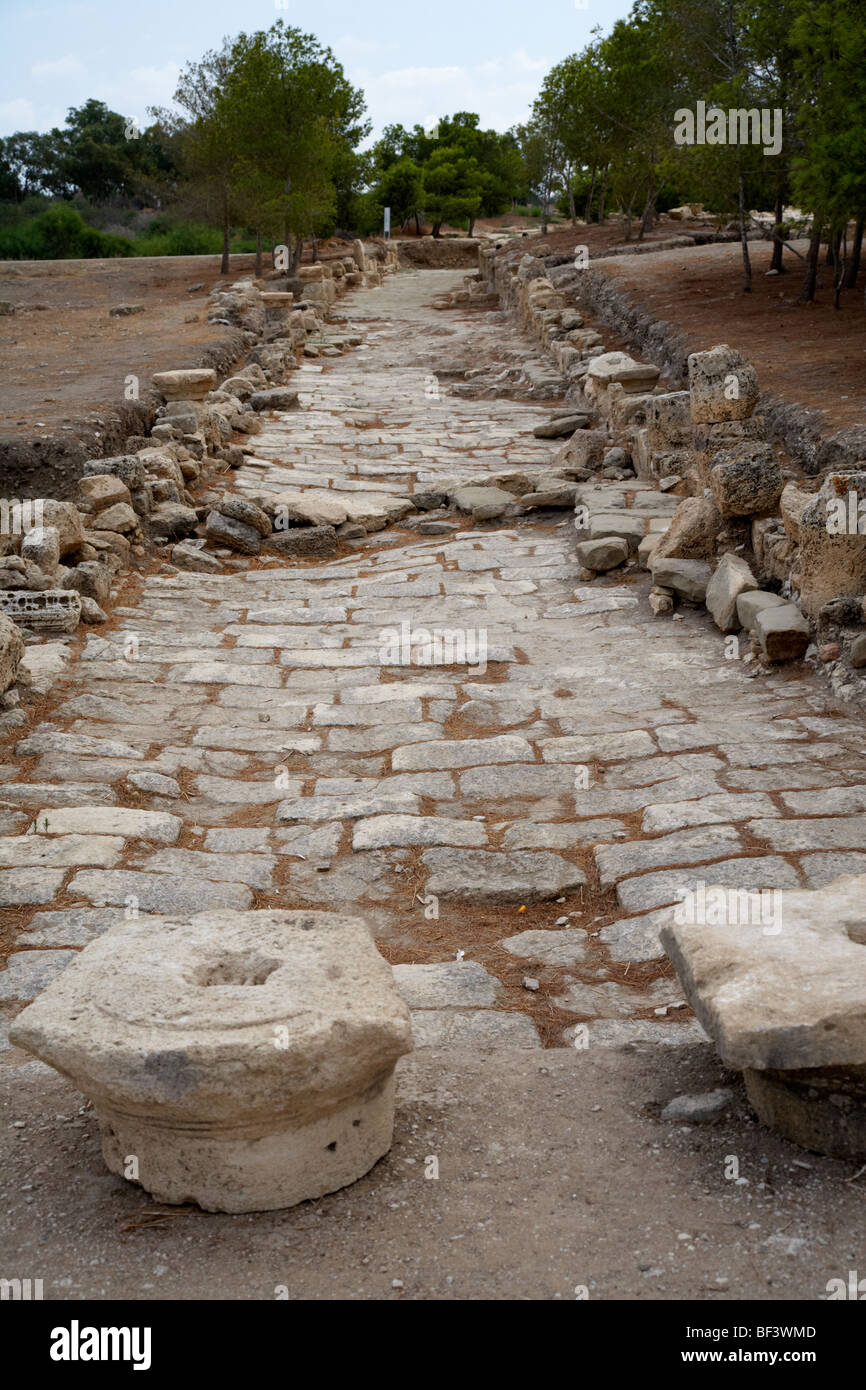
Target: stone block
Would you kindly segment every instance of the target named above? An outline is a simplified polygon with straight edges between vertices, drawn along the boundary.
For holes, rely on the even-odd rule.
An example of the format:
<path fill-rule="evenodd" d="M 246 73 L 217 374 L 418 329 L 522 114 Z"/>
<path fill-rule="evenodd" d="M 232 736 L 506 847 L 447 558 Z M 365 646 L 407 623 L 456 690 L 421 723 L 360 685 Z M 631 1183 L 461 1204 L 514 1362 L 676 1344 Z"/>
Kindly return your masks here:
<path fill-rule="evenodd" d="M 84 540 L 82 517 L 73 503 L 51 499 L 45 499 L 42 506 L 42 526 L 56 529 L 58 536 L 59 555 L 61 559 L 79 549 Z"/>
<path fill-rule="evenodd" d="M 41 633 L 73 633 L 77 627 L 81 617 L 81 597 L 76 591 L 47 589 L 39 592 L 0 590 L 0 611 L 20 627 Z"/>
<path fill-rule="evenodd" d="M 576 557 L 585 568 L 598 572 L 605 572 L 622 564 L 627 560 L 629 552 L 628 540 L 618 537 L 611 537 L 601 539 L 583 541 L 576 546 Z"/>
<path fill-rule="evenodd" d="M 854 472 L 829 474 L 799 517 L 800 564 L 800 591 L 804 609 L 813 617 L 829 601 L 837 597 L 866 593 L 866 468 Z"/>
<path fill-rule="evenodd" d="M 169 401 L 185 400 L 194 401 L 204 401 L 209 391 L 216 387 L 216 373 L 213 369 L 196 368 L 155 373 L 152 379 L 154 388 Z"/>
<path fill-rule="evenodd" d="M 758 611 L 754 620 L 754 628 L 765 656 L 770 662 L 799 659 L 804 655 L 810 639 L 810 627 L 797 606 L 791 603 L 785 603 L 779 606 L 766 606 Z"/>
<path fill-rule="evenodd" d="M 725 633 L 736 631 L 741 625 L 737 607 L 738 599 L 744 592 L 757 589 L 757 582 L 747 562 L 732 551 L 722 556 L 706 589 L 706 605 L 717 626 Z"/>
<path fill-rule="evenodd" d="M 650 558 L 650 569 L 654 584 L 673 591 L 681 597 L 694 602 L 703 602 L 706 597 L 707 589 L 712 573 L 711 567 L 705 561 L 659 557 L 657 548 Z"/>
<path fill-rule="evenodd" d="M 34 564 L 46 575 L 52 575 L 56 572 L 60 556 L 60 534 L 56 527 L 51 526 L 33 527 L 22 537 L 21 548 L 21 557 L 25 562 L 29 561 Z"/>
<path fill-rule="evenodd" d="M 125 1177 L 129 1153 L 138 1156 L 138 1181 L 158 1202 L 194 1202 L 209 1211 L 246 1212 L 292 1206 L 346 1186 L 366 1173 L 391 1146 L 394 1112 L 394 1065 L 411 1046 L 408 1012 L 363 920 L 310 910 L 200 913 L 121 924 L 93 940 L 13 1025 L 15 1043 L 61 1071 L 95 1104 L 107 1167 Z"/>
<path fill-rule="evenodd" d="M 19 629 L 4 611 L 0 611 L 0 694 L 4 693 L 15 682 L 24 652 L 24 643 Z M 2 599 L 0 599 L 0 610 L 2 610 Z"/>
<path fill-rule="evenodd" d="M 731 449 L 721 451 L 712 457 L 709 473 L 709 480 L 715 502 L 723 517 L 749 516 L 768 513 L 775 509 L 782 491 L 783 483 L 780 464 L 771 445 L 755 441 L 746 442 Z"/>
<path fill-rule="evenodd" d="M 744 419 L 751 416 L 760 395 L 757 374 L 753 366 L 737 351 L 724 344 L 703 352 L 691 353 L 688 358 L 689 387 L 692 421 L 697 424 Z"/>
<path fill-rule="evenodd" d="M 748 591 L 741 591 L 737 598 L 736 604 L 738 621 L 741 627 L 750 632 L 753 630 L 758 613 L 765 608 L 786 606 L 786 601 L 774 593 L 758 589 Z"/>

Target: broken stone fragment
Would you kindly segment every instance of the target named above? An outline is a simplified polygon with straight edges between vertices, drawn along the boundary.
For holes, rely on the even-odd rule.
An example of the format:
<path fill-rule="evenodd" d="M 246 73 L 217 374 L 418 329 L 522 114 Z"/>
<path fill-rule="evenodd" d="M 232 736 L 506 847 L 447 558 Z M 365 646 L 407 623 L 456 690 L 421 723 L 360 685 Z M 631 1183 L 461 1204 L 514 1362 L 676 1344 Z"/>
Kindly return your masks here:
<path fill-rule="evenodd" d="M 394 1065 L 412 1047 L 408 1012 L 395 987 L 391 967 L 379 955 L 364 921 L 331 913 L 304 911 L 219 912 L 124 923 L 95 939 L 14 1022 L 15 1042 L 62 1072 L 93 1102 L 99 1119 L 104 1157 L 111 1170 L 126 1177 L 130 1153 L 138 1157 L 137 1181 L 157 1200 L 172 1203 L 195 1202 L 206 1210 L 240 1212 L 286 1207 L 336 1190 L 362 1177 L 391 1146 L 394 1114 Z"/>
<path fill-rule="evenodd" d="M 125 482 L 118 477 L 106 473 L 84 477 L 79 480 L 79 489 L 88 510 L 98 513 L 117 503 L 131 503 L 130 491 Z"/>
<path fill-rule="evenodd" d="M 90 523 L 93 530 L 98 531 L 111 531 L 125 534 L 138 529 L 138 518 L 130 505 L 126 503 L 116 503 L 94 518 Z"/>
<path fill-rule="evenodd" d="M 786 601 L 772 592 L 756 589 L 751 591 L 745 590 L 740 592 L 737 598 L 737 617 L 740 626 L 750 632 L 754 629 L 756 618 L 759 612 L 766 608 L 781 607 L 786 605 Z"/>
<path fill-rule="evenodd" d="M 279 410 L 295 409 L 299 407 L 299 396 L 297 391 L 282 387 L 254 392 L 250 398 L 250 404 L 255 411 Z"/>
<path fill-rule="evenodd" d="M 570 415 L 558 416 L 543 424 L 536 426 L 533 430 L 533 434 L 536 438 L 553 439 L 572 435 L 576 430 L 585 428 L 589 421 L 590 417 L 588 413 L 583 412 Z"/>
<path fill-rule="evenodd" d="M 658 557 L 657 550 L 650 556 L 650 570 L 655 584 L 672 590 L 681 597 L 694 602 L 703 602 L 706 597 L 707 589 L 712 573 L 711 567 L 705 561 Z"/>
<path fill-rule="evenodd" d="M 53 575 L 57 569 L 60 557 L 60 535 L 56 527 L 51 526 L 33 527 L 23 536 L 21 544 L 21 557 L 25 562 L 29 561 L 36 565 L 45 575 Z"/>
<path fill-rule="evenodd" d="M 0 611 L 18 625 L 36 632 L 55 633 L 73 633 L 78 625 L 81 615 L 81 596 L 75 591 L 48 589 L 38 592 L 0 590 Z"/>
<path fill-rule="evenodd" d="M 260 552 L 262 540 L 260 532 L 248 524 L 223 515 L 215 510 L 209 513 L 206 520 L 206 538 L 217 546 L 225 546 L 242 554 L 254 555 Z"/>
<path fill-rule="evenodd" d="M 602 539 L 583 541 L 576 546 L 576 558 L 586 568 L 595 572 L 605 572 L 625 563 L 628 558 L 629 549 L 627 540 L 619 537 L 610 537 Z"/>
<path fill-rule="evenodd" d="M 171 562 L 181 568 L 207 573 L 222 573 L 223 567 L 219 559 L 204 549 L 205 540 L 184 540 L 173 546 L 171 553 Z"/>
<path fill-rule="evenodd" d="M 204 401 L 206 394 L 216 386 L 216 373 L 213 369 L 197 368 L 162 372 L 154 374 L 152 379 L 154 388 L 169 401 L 187 400 L 192 401 Z"/>
<path fill-rule="evenodd" d="M 706 497 L 688 497 L 678 504 L 670 525 L 663 535 L 654 553 L 660 560 L 662 557 L 709 560 L 715 553 L 717 537 L 722 525 L 721 515 L 713 502 Z"/>
<path fill-rule="evenodd" d="M 237 496 L 226 494 L 219 501 L 217 509 L 221 515 L 244 523 L 258 531 L 261 536 L 269 537 L 272 530 L 271 520 L 262 509 L 252 502 Z"/>
<path fill-rule="evenodd" d="M 82 517 L 73 503 L 51 499 L 45 499 L 42 505 L 42 526 L 56 529 L 58 534 L 59 554 L 60 559 L 77 550 L 84 540 Z"/>
<path fill-rule="evenodd" d="M 771 445 L 754 441 L 747 441 L 730 449 L 721 451 L 712 458 L 709 473 L 709 480 L 716 506 L 723 517 L 749 516 L 773 511 L 779 500 L 783 484 L 780 465 Z"/>
<path fill-rule="evenodd" d="M 688 361 L 691 418 L 694 424 L 739 420 L 750 417 L 760 397 L 757 375 L 754 367 L 737 351 L 723 344 L 706 351 L 689 354 Z"/>
<path fill-rule="evenodd" d="M 733 552 L 727 552 L 720 560 L 707 587 L 706 596 L 706 605 L 717 626 L 725 633 L 736 631 L 741 625 L 737 609 L 737 602 L 740 595 L 749 590 L 757 590 L 757 582 L 745 560 Z"/>
<path fill-rule="evenodd" d="M 748 1094 L 761 1119 L 794 1141 L 819 1151 L 861 1161 L 866 1157 L 866 932 L 863 908 L 866 877 L 843 877 L 814 892 L 788 889 L 748 891 L 704 884 L 702 905 L 698 895 L 661 915 L 661 942 L 674 964 L 688 1000 L 727 1065 L 744 1070 Z"/>
<path fill-rule="evenodd" d="M 515 501 L 513 494 L 501 488 L 493 487 L 459 487 L 450 494 L 450 500 L 461 511 L 471 514 L 474 520 L 488 520 L 500 517 Z"/>
<path fill-rule="evenodd" d="M 162 502 L 154 510 L 149 519 L 150 530 L 154 538 L 167 541 L 189 535 L 198 524 L 198 515 L 194 508 L 175 502 Z"/>
<path fill-rule="evenodd" d="M 839 596 L 863 593 L 866 588 L 866 523 L 860 520 L 866 513 L 866 470 L 860 469 L 854 472 L 829 474 L 799 516 L 800 561 L 800 592 L 805 611 L 814 617 L 826 602 Z"/>
<path fill-rule="evenodd" d="M 726 1088 L 719 1088 L 708 1093 L 689 1095 L 681 1095 L 673 1098 L 663 1109 L 660 1116 L 662 1120 L 691 1124 L 709 1124 L 713 1123 L 729 1112 L 735 1102 L 734 1092 Z"/>
<path fill-rule="evenodd" d="M 799 659 L 804 655 L 810 639 L 810 626 L 794 603 L 784 603 L 779 606 L 766 606 L 757 612 L 754 621 L 754 630 L 760 642 L 762 650 L 767 660 L 773 662 Z"/>
<path fill-rule="evenodd" d="M 0 612 L 0 693 L 7 691 L 15 682 L 24 652 L 24 643 L 19 629 L 11 619 Z"/>
<path fill-rule="evenodd" d="M 144 484 L 145 464 L 138 455 L 128 454 L 90 460 L 85 463 L 83 472 L 85 477 L 106 474 L 117 477 L 131 490 L 139 490 Z"/>
<path fill-rule="evenodd" d="M 300 558 L 326 557 L 335 554 L 337 546 L 337 538 L 335 528 L 329 525 L 307 526 L 291 527 L 287 530 L 272 533 L 268 538 L 267 543 L 269 549 L 287 557 Z"/>

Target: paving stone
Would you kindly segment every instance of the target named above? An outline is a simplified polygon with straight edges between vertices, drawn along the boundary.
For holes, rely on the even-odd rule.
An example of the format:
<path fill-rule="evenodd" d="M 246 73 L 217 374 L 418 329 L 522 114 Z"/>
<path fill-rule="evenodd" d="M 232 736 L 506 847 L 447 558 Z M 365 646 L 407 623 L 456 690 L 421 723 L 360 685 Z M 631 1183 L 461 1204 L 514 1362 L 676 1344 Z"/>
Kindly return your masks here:
<path fill-rule="evenodd" d="M 76 958 L 77 952 L 73 950 L 29 950 L 11 954 L 6 969 L 0 973 L 0 1002 L 14 1001 L 28 1002 L 34 998 Z"/>
<path fill-rule="evenodd" d="M 276 816 L 277 822 L 352 820 L 379 814 L 405 814 L 415 815 L 419 814 L 419 798 L 413 794 L 404 792 L 385 794 L 363 794 L 348 796 L 313 796 L 289 798 L 280 802 Z"/>
<path fill-rule="evenodd" d="M 73 833 L 95 835 L 119 835 L 124 838 L 139 838 L 173 844 L 177 841 L 183 824 L 181 817 L 169 813 L 114 807 L 81 805 L 64 809 L 42 808 L 35 817 L 35 830 L 41 835 L 68 835 Z"/>
<path fill-rule="evenodd" d="M 71 782 L 64 785 L 56 785 L 48 783 L 30 782 L 10 784 L 5 782 L 0 788 L 0 802 L 15 805 L 42 806 L 71 806 L 96 803 L 111 805 L 116 802 L 116 795 L 112 788 L 98 783 L 79 783 Z"/>
<path fill-rule="evenodd" d="M 447 768 L 465 768 L 475 765 L 509 763 L 532 760 L 532 748 L 525 739 L 516 735 L 500 735 L 487 739 L 441 740 L 431 743 L 423 743 L 412 746 L 395 748 L 392 758 L 393 771 L 432 770 Z"/>
<path fill-rule="evenodd" d="M 142 791 L 172 797 L 178 797 L 182 794 L 178 782 L 173 778 L 151 771 L 138 771 L 129 774 L 127 781 L 133 786 Z"/>
<path fill-rule="evenodd" d="M 584 872 L 559 855 L 551 853 L 515 852 L 508 854 L 474 850 L 432 849 L 422 854 L 422 860 L 429 873 L 426 892 L 441 898 L 455 898 L 483 903 L 531 903 L 554 898 L 586 883 Z"/>
<path fill-rule="evenodd" d="M 224 854 L 183 849 L 165 849 L 145 857 L 139 856 L 136 866 L 148 872 L 173 874 L 179 877 L 185 874 L 193 878 L 244 884 L 248 887 L 265 893 L 273 888 L 273 871 L 278 860 L 266 853 L 247 853 L 235 852 Z"/>
<path fill-rule="evenodd" d="M 710 747 L 727 741 L 730 735 L 730 725 L 721 723 L 715 724 L 701 721 L 695 723 L 670 725 L 657 730 L 656 736 L 662 752 L 677 752 L 699 747 Z M 743 744 L 761 744 L 767 741 L 783 741 L 805 738 L 805 731 L 792 721 L 779 720 L 774 722 L 738 724 L 737 734 Z M 769 756 L 771 760 L 776 756 L 775 752 Z"/>
<path fill-rule="evenodd" d="M 699 863 L 735 852 L 742 847 L 741 836 L 730 826 L 719 826 L 709 831 L 682 831 L 652 839 L 596 848 L 594 854 L 602 888 L 608 888 L 627 875 L 649 869 Z"/>
<path fill-rule="evenodd" d="M 844 852 L 840 851 L 803 854 L 799 861 L 809 888 L 824 888 L 842 876 L 851 875 L 861 876 L 866 874 L 866 853 Z"/>
<path fill-rule="evenodd" d="M 788 809 L 796 814 L 815 816 L 830 815 L 847 815 L 866 810 L 866 784 L 837 787 L 824 787 L 820 790 L 807 792 L 788 791 L 782 793 L 780 800 Z M 818 774 L 826 779 L 827 773 Z"/>
<path fill-rule="evenodd" d="M 352 846 L 355 851 L 398 846 L 430 845 L 449 846 L 481 846 L 487 844 L 487 835 L 483 826 L 473 820 L 463 821 L 445 817 L 401 815 L 379 815 L 357 821 L 354 826 Z"/>
<path fill-rule="evenodd" d="M 658 959 L 665 954 L 659 936 L 660 923 L 666 919 L 666 913 L 662 911 L 620 920 L 606 925 L 599 933 L 599 938 L 606 946 L 612 960 L 641 962 Z"/>
<path fill-rule="evenodd" d="M 412 1011 L 411 1020 L 415 1048 L 438 1047 L 469 1048 L 473 1050 L 541 1048 L 542 1044 L 535 1027 L 525 1014 L 478 1009 L 469 1011 L 454 1009 L 422 1009 Z"/>
<path fill-rule="evenodd" d="M 678 830 L 684 827 L 746 821 L 755 816 L 775 816 L 779 814 L 769 797 L 761 793 L 719 793 L 688 801 L 647 806 L 640 826 L 644 834 Z"/>
<path fill-rule="evenodd" d="M 68 866 L 88 864 L 109 867 L 116 863 L 124 848 L 123 838 L 118 836 L 75 834 L 52 836 L 39 833 L 15 837 L 0 837 L 0 864 L 10 868 L 26 868 Z"/>
<path fill-rule="evenodd" d="M 432 746 L 428 741 L 442 735 L 442 727 L 429 721 L 416 724 L 383 723 L 381 727 L 360 729 L 338 728 L 330 730 L 327 736 L 327 749 L 336 752 L 360 753 L 392 749 L 396 744 L 405 745 L 414 740 L 426 747 Z M 399 752 L 406 752 L 405 748 L 401 748 Z"/>
<path fill-rule="evenodd" d="M 15 750 L 19 756 L 28 757 L 37 754 L 56 751 L 86 756 L 140 760 L 145 754 L 139 749 L 119 740 L 94 738 L 74 733 L 57 732 L 48 730 L 41 730 L 20 741 Z"/>
<path fill-rule="evenodd" d="M 682 894 L 693 890 L 697 881 L 723 883 L 752 890 L 763 888 L 794 888 L 799 886 L 799 879 L 795 869 L 780 857 L 768 856 L 761 858 L 745 858 L 724 860 L 711 865 L 703 872 L 692 870 L 669 870 L 646 874 L 623 880 L 617 886 L 617 897 L 621 906 L 629 913 L 643 912 L 679 901 Z"/>
<path fill-rule="evenodd" d="M 647 756 L 655 752 L 655 746 L 649 733 L 639 730 L 618 732 L 614 734 L 600 734 L 588 737 L 573 736 L 539 740 L 539 747 L 544 762 L 585 762 L 598 759 L 604 761 Z"/>
<path fill-rule="evenodd" d="M 331 859 L 338 851 L 343 832 L 342 824 L 334 823 L 313 827 L 299 825 L 273 831 L 273 842 L 275 850 L 279 854 L 298 857 L 313 861 L 326 861 Z"/>
<path fill-rule="evenodd" d="M 0 907 L 8 907 L 32 904 L 43 905 L 51 902 L 59 894 L 65 875 L 65 870 L 36 868 L 0 869 Z"/>
<path fill-rule="evenodd" d="M 113 905 L 144 913 L 193 913 L 221 909 L 244 911 L 253 905 L 253 893 L 240 882 L 191 881 L 187 875 L 177 876 L 165 873 L 148 873 L 129 870 L 85 871 L 77 873 L 68 886 L 71 895 L 87 898 L 97 906 Z"/>
<path fill-rule="evenodd" d="M 624 822 L 612 818 L 602 818 L 579 822 L 544 822 L 531 824 L 524 822 L 508 826 L 502 835 L 502 847 L 509 850 L 553 849 L 567 850 L 595 844 L 627 833 Z"/>
<path fill-rule="evenodd" d="M 866 845 L 866 815 L 828 818 L 813 817 L 799 820 L 750 820 L 747 829 L 756 837 L 767 842 L 773 849 L 788 852 L 824 849 L 859 849 Z"/>
<path fill-rule="evenodd" d="M 584 962 L 587 952 L 587 932 L 579 928 L 565 928 L 558 930 L 533 929 L 504 938 L 496 944 L 510 955 L 551 966 L 571 966 Z"/>
<path fill-rule="evenodd" d="M 276 803 L 288 792 L 290 797 L 300 795 L 304 780 L 299 777 L 286 777 L 277 786 L 273 777 L 267 781 L 244 781 L 212 776 L 197 776 L 194 781 L 194 789 L 200 796 L 216 803 L 228 805 L 263 805 Z"/>
<path fill-rule="evenodd" d="M 639 1046 L 685 1046 L 706 1045 L 709 1041 L 706 1034 L 696 1019 L 691 1018 L 685 1021 L 666 1023 L 644 1020 L 593 1019 L 590 1023 L 573 1025 L 563 1031 L 563 1040 L 565 1044 L 574 1043 L 576 1036 L 581 1048 L 586 1046 L 590 1053 L 593 1047 L 606 1047 L 615 1048 Z"/>
<path fill-rule="evenodd" d="M 556 1005 L 564 1010 L 583 1014 L 591 1018 L 627 1018 L 637 1010 L 661 1007 L 672 1004 L 682 999 L 682 988 L 676 979 L 661 979 L 653 982 L 643 990 L 632 989 L 613 981 L 595 983 L 579 982 L 570 984 L 564 992 L 556 996 Z"/>
<path fill-rule="evenodd" d="M 478 962 L 464 960 L 459 962 L 452 961 L 439 964 L 402 964 L 393 967 L 394 980 L 399 992 L 409 1007 L 414 1010 L 457 1008 L 487 1008 L 495 1006 L 501 987 L 498 981 Z"/>
<path fill-rule="evenodd" d="M 20 941 L 21 945 L 47 947 L 77 947 L 85 945 L 97 936 L 123 920 L 123 909 L 111 908 L 94 909 L 78 908 L 35 913 L 26 927 Z"/>

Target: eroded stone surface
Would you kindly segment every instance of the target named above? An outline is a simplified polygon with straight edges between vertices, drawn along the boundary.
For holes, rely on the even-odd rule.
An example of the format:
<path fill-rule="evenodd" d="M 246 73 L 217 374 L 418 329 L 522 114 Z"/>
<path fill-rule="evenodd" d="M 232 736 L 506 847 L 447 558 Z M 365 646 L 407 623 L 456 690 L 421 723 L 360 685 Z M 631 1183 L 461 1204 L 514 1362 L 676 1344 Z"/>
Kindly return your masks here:
<path fill-rule="evenodd" d="M 346 1185 L 366 1172 L 390 1146 L 394 1112 L 393 1067 L 411 1045 L 408 1014 L 362 920 L 332 914 L 258 912 L 157 919 L 115 927 L 92 942 L 13 1025 L 12 1040 L 70 1076 L 98 1109 L 107 1166 L 125 1176 L 127 1153 L 138 1155 L 140 1183 L 159 1201 L 194 1201 L 209 1210 L 250 1211 L 291 1205 Z"/>

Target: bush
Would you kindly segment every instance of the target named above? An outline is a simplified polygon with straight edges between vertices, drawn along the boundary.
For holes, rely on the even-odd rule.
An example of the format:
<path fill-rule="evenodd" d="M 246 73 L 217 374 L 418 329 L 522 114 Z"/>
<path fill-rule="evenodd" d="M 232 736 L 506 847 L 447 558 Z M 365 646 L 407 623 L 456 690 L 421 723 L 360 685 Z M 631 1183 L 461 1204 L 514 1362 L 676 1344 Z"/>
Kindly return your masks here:
<path fill-rule="evenodd" d="M 104 235 L 86 224 L 78 212 L 65 204 L 55 204 L 37 215 L 0 229 L 0 259 L 71 259 L 128 256 L 133 254 L 132 243 L 121 237 Z"/>

